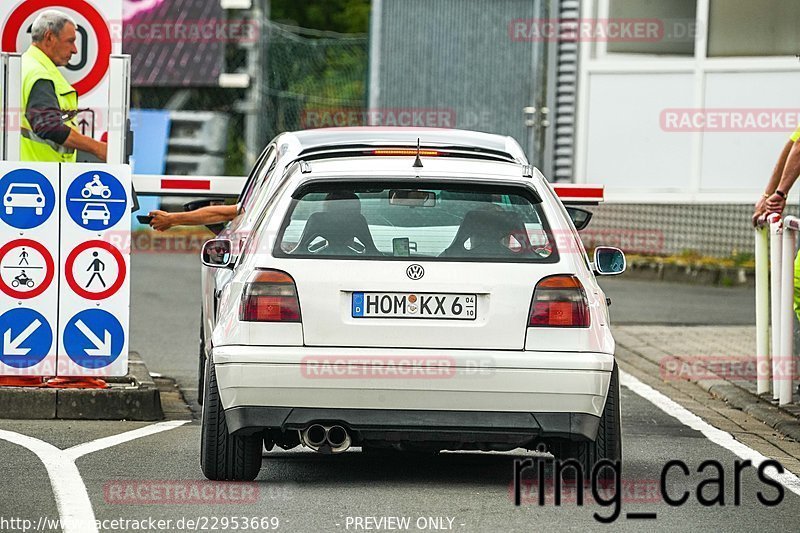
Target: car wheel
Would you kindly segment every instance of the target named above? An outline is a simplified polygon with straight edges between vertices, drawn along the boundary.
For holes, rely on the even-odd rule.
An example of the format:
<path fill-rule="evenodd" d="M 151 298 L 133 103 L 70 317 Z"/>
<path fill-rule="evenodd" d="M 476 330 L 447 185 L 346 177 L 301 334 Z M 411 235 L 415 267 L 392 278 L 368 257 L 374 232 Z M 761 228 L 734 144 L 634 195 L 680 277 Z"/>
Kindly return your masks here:
<path fill-rule="evenodd" d="M 615 363 L 612 373 L 607 400 L 600 421 L 595 441 L 586 441 L 570 443 L 562 446 L 556 450 L 556 455 L 563 459 L 576 459 L 582 467 L 584 479 L 591 479 L 593 469 L 596 463 L 603 460 L 615 462 L 622 460 L 621 415 L 618 367 Z M 598 474 L 599 479 L 604 480 L 615 477 L 611 468 L 603 468 Z M 573 469 L 566 469 L 565 473 L 569 472 Z"/>
<path fill-rule="evenodd" d="M 7 215 L 9 215 L 13 214 L 13 207 L 6 207 L 5 211 Z"/>
<path fill-rule="evenodd" d="M 35 209 L 35 213 L 38 217 L 39 216 L 43 214 L 43 208 L 37 208 Z"/>
<path fill-rule="evenodd" d="M 200 329 L 199 358 L 198 375 L 198 402 L 201 406 L 203 403 L 205 370 L 206 357 L 205 350 L 205 343 L 203 321 L 202 315 L 201 314 Z"/>
<path fill-rule="evenodd" d="M 214 364 L 209 364 L 207 372 L 207 382 L 201 420 L 201 468 L 205 476 L 211 480 L 253 481 L 257 476 L 261 466 L 263 437 L 261 433 L 241 436 L 229 434 L 225 419 L 225 413 L 220 400 Z"/>

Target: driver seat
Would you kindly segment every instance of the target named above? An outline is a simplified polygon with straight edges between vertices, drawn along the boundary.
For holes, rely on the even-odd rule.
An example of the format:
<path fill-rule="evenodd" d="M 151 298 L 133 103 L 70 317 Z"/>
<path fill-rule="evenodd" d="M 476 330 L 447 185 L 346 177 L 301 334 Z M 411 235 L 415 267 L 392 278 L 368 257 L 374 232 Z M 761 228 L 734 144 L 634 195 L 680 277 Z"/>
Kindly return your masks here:
<path fill-rule="evenodd" d="M 323 211 L 312 214 L 308 219 L 298 245 L 292 253 L 309 254 L 318 253 L 336 255 L 380 255 L 371 236 L 366 219 L 360 212 L 351 210 Z M 328 243 L 323 247 L 311 248 L 317 238 L 323 239 Z"/>
<path fill-rule="evenodd" d="M 468 212 L 465 216 L 453 241 L 442 253 L 439 257 L 461 257 L 468 258 L 472 256 L 511 256 L 532 249 L 525 226 L 524 219 L 521 214 L 509 211 L 489 209 L 477 209 Z M 520 244 L 520 249 L 516 250 L 508 246 L 512 239 Z M 466 248 L 466 241 L 470 241 L 470 249 Z"/>

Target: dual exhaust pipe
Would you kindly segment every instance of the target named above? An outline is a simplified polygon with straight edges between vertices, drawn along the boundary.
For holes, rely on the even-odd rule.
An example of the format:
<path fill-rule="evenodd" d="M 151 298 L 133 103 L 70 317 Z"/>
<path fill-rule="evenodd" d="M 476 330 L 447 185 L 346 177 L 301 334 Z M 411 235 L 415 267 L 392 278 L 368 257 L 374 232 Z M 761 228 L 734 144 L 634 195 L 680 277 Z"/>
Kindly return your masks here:
<path fill-rule="evenodd" d="M 351 447 L 352 440 L 347 430 L 342 425 L 325 426 L 318 424 L 312 424 L 300 432 L 301 440 L 304 445 L 315 451 L 323 453 L 342 453 Z"/>

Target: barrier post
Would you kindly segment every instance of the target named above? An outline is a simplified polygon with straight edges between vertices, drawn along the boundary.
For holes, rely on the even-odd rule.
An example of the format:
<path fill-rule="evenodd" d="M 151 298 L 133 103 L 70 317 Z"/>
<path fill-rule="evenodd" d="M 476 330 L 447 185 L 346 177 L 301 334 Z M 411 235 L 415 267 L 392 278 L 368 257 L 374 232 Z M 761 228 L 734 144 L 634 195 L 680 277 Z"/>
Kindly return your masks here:
<path fill-rule="evenodd" d="M 756 308 L 757 384 L 757 391 L 759 395 L 769 392 L 770 388 L 769 327 L 769 239 L 768 229 L 762 225 L 755 229 L 755 270 Z"/>
<path fill-rule="evenodd" d="M 771 317 L 770 321 L 772 330 L 771 334 L 772 384 L 773 399 L 777 400 L 779 396 L 779 384 L 777 376 L 777 362 L 779 357 L 781 342 L 781 312 L 782 236 L 783 231 L 780 216 L 776 214 L 769 216 L 770 238 L 770 281 Z"/>
<path fill-rule="evenodd" d="M 789 215 L 784 221 L 782 269 L 781 292 L 781 357 L 779 363 L 780 374 L 779 405 L 786 405 L 792 402 L 793 390 L 794 362 L 793 350 L 794 330 L 794 308 L 793 304 L 794 288 L 794 261 L 796 250 L 797 233 L 800 228 L 800 220 Z"/>
<path fill-rule="evenodd" d="M 8 71 L 8 53 L 0 53 L 0 161 L 6 160 L 5 152 L 8 117 L 7 99 Z"/>
<path fill-rule="evenodd" d="M 6 93 L 4 94 L 6 114 L 5 119 L 5 161 L 20 161 L 21 116 L 22 112 L 22 80 L 21 54 L 9 53 L 6 56 Z"/>

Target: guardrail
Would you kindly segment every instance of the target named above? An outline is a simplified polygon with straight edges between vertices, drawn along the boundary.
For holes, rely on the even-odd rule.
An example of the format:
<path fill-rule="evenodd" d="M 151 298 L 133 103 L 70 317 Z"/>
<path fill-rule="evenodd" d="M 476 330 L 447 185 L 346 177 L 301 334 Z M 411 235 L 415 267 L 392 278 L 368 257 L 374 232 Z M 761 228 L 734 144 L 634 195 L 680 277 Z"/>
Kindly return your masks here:
<path fill-rule="evenodd" d="M 793 351 L 794 319 L 793 315 L 794 269 L 797 235 L 800 230 L 800 219 L 788 215 L 783 221 L 777 213 L 759 219 L 755 232 L 756 295 L 757 394 L 768 393 L 771 385 L 773 398 L 783 405 L 791 403 L 793 391 L 794 362 Z"/>

